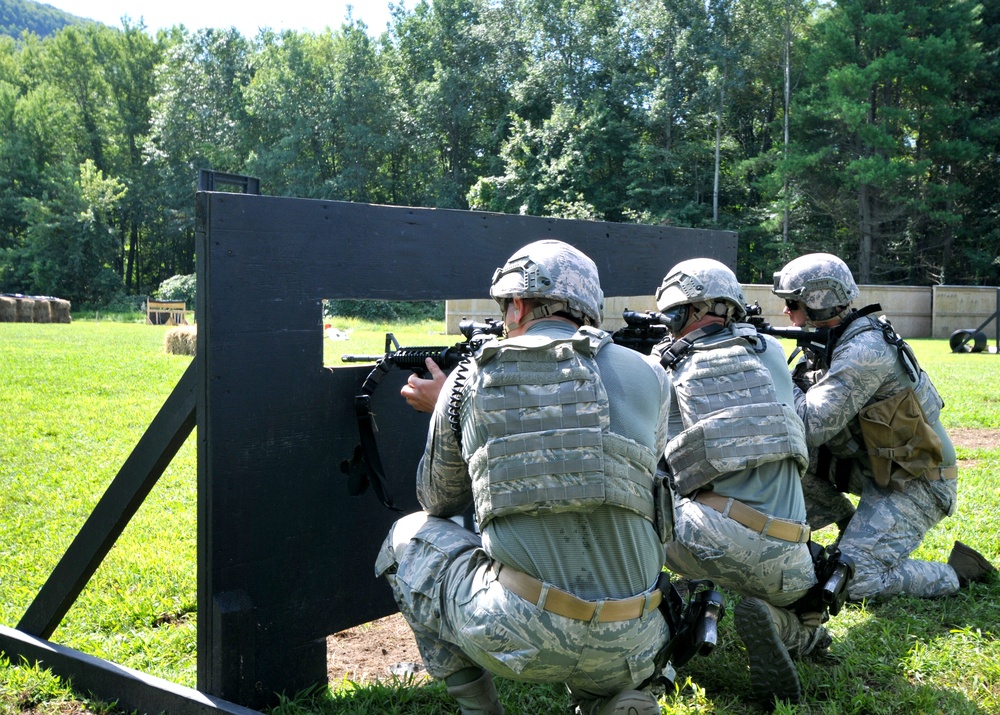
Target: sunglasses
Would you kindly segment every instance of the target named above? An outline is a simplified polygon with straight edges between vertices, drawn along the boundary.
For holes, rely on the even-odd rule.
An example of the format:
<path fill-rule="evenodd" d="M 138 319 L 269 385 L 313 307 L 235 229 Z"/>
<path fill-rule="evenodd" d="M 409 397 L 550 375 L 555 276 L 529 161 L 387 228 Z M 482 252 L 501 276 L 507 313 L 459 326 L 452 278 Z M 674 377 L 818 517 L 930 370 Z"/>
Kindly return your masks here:
<path fill-rule="evenodd" d="M 788 310 L 791 311 L 799 310 L 801 308 L 801 304 L 799 301 L 788 299 L 785 300 L 785 305 Z"/>

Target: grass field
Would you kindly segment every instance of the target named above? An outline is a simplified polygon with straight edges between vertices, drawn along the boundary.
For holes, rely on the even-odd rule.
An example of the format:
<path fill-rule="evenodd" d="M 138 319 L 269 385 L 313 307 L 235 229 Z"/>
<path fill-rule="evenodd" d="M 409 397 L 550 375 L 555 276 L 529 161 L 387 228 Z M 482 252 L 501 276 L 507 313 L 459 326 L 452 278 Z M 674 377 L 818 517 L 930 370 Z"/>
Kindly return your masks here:
<path fill-rule="evenodd" d="M 165 327 L 102 319 L 62 324 L 0 324 L 0 624 L 14 626 L 191 360 L 163 351 Z M 830 624 L 835 637 L 830 659 L 800 664 L 808 702 L 794 707 L 779 705 L 775 712 L 887 714 L 934 713 L 1000 713 L 1000 583 L 996 581 L 935 602 L 900 597 L 888 603 L 848 607 Z M 188 686 L 195 685 L 195 453 L 193 438 L 184 446 L 52 638 L 59 643 Z M 958 513 L 933 529 L 915 556 L 944 561 L 955 538 L 970 543 L 1000 563 L 1000 486 L 995 477 L 1000 461 L 1000 444 L 958 449 L 963 468 Z M 948 428 L 1000 429 L 1000 355 L 950 354 L 946 341 L 915 340 L 913 346 L 947 402 L 943 417 Z M 763 711 L 752 703 L 743 650 L 727 615 L 716 653 L 693 661 L 680 673 L 683 687 L 660 698 L 664 713 L 711 713 L 741 715 Z M 457 713 L 440 686 L 376 683 L 338 684 L 330 691 L 286 697 L 277 713 Z M 87 702 L 48 674 L 0 661 L 0 713 L 106 711 L 108 706 Z M 385 330 L 393 330 L 403 345 L 452 344 L 458 337 L 441 335 L 443 324 L 432 322 L 403 326 L 371 326 L 358 321 L 343 321 L 351 340 L 324 342 L 326 365 L 340 365 L 340 353 L 381 353 Z M 527 686 L 505 681 L 498 684 L 509 714 L 564 713 L 569 701 L 559 687 Z"/>

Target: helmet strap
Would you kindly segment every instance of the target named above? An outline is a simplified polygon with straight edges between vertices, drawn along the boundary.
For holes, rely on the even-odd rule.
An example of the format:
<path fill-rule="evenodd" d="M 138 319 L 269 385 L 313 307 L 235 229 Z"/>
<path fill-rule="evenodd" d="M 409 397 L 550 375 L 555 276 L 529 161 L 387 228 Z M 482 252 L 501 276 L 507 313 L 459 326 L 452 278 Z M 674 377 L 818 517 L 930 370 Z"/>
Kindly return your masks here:
<path fill-rule="evenodd" d="M 508 333 L 516 329 L 529 322 L 547 317 L 568 309 L 568 304 L 563 301 L 542 304 L 538 306 L 518 319 L 516 323 L 507 326 L 506 332 Z"/>

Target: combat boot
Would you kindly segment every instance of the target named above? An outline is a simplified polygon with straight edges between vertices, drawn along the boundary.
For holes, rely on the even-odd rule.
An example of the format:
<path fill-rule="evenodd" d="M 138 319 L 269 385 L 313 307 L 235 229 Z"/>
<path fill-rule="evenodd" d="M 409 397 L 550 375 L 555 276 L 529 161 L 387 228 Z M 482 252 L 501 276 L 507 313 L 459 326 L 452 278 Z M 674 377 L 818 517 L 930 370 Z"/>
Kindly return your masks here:
<path fill-rule="evenodd" d="M 468 683 L 460 685 L 447 685 L 447 691 L 460 705 L 462 715 L 504 715 L 505 711 L 502 705 L 499 701 L 491 673 L 485 670 L 480 677 Z"/>
<path fill-rule="evenodd" d="M 743 598 L 736 607 L 734 618 L 737 631 L 746 649 L 749 658 L 751 684 L 760 699 L 776 698 L 794 703 L 802 699 L 802 689 L 794 662 L 779 634 L 777 626 L 768 603 L 756 598 Z"/>
<path fill-rule="evenodd" d="M 625 690 L 612 697 L 605 699 L 583 701 L 579 703 L 576 711 L 578 715 L 660 715 L 661 709 L 654 695 L 648 692 L 636 690 Z"/>
<path fill-rule="evenodd" d="M 948 559 L 948 563 L 955 571 L 959 580 L 960 587 L 965 588 L 972 582 L 978 582 L 985 581 L 990 574 L 996 571 L 995 567 L 980 553 L 959 541 L 955 541 L 953 548 Z"/>

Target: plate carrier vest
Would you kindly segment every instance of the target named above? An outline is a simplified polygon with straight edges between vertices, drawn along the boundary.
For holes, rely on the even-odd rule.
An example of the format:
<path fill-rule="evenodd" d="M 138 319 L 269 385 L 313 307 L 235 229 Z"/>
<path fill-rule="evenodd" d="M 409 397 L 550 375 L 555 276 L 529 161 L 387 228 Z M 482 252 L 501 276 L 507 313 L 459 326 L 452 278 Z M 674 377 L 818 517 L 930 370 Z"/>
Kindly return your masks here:
<path fill-rule="evenodd" d="M 472 480 L 476 515 L 481 528 L 495 517 L 522 513 L 589 512 L 606 503 L 630 510 L 654 523 L 652 487 L 657 457 L 654 451 L 630 439 L 611 432 L 608 399 L 596 362 L 597 353 L 611 341 L 610 333 L 584 326 L 573 337 L 560 339 L 531 335 L 486 342 L 475 358 L 475 367 L 465 386 L 461 412 L 463 447 Z M 486 443 L 475 443 L 485 427 Z"/>

